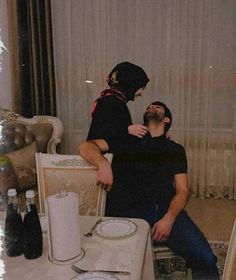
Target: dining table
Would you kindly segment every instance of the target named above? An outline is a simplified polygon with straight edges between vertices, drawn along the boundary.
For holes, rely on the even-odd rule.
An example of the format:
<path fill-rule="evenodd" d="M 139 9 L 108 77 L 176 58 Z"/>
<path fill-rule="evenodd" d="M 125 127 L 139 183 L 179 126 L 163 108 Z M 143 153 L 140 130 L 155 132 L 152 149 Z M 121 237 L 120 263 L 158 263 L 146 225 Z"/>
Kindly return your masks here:
<path fill-rule="evenodd" d="M 153 261 L 150 232 L 150 228 L 147 222 L 141 219 L 131 219 L 121 218 L 136 225 L 132 234 L 118 238 L 107 238 L 94 231 L 91 237 L 84 236 L 84 233 L 88 232 L 98 219 L 102 218 L 103 222 L 113 217 L 79 216 L 79 221 L 81 232 L 81 249 L 84 253 L 80 260 L 73 262 L 60 264 L 54 263 L 49 260 L 49 247 L 47 225 L 45 217 L 41 217 L 41 224 L 43 232 L 43 251 L 42 256 L 36 259 L 29 260 L 25 258 L 23 254 L 17 257 L 10 257 L 6 255 L 4 244 L 4 225 L 5 217 L 3 211 L 0 214 L 0 239 L 1 243 L 0 252 L 0 279 L 11 280 L 39 280 L 43 279 L 50 280 L 67 280 L 76 279 L 80 275 L 72 269 L 72 264 L 84 270 L 90 271 L 99 270 L 126 271 L 129 275 L 123 275 L 118 273 L 114 274 L 114 279 L 123 280 L 155 280 Z"/>

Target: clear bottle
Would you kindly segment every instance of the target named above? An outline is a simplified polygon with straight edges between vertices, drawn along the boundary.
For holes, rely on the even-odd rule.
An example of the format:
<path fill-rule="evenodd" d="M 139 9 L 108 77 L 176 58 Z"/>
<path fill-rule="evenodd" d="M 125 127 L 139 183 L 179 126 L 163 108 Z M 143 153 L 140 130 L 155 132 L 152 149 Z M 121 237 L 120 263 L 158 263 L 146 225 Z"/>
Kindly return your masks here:
<path fill-rule="evenodd" d="M 34 259 L 40 257 L 42 254 L 42 244 L 43 246 L 42 233 L 41 226 L 38 214 L 37 208 L 34 201 L 35 194 L 33 190 L 30 190 L 26 191 L 26 202 L 25 213 L 23 223 L 23 228 L 24 250 L 24 254 L 25 258 L 30 259 Z"/>
<path fill-rule="evenodd" d="M 22 218 L 19 210 L 19 206 L 18 202 L 16 189 L 8 189 L 8 199 L 6 216 L 5 223 L 5 243 L 6 251 L 7 255 L 12 257 L 21 255 L 23 252 L 22 231 Z"/>

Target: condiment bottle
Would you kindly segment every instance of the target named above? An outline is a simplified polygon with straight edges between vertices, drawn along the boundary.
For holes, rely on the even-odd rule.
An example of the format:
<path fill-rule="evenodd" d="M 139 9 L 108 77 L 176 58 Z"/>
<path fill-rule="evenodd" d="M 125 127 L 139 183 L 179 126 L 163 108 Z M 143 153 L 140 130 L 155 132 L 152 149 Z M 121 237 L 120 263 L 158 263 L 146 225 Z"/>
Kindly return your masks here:
<path fill-rule="evenodd" d="M 22 231 L 22 218 L 19 210 L 19 206 L 18 202 L 16 189 L 8 189 L 8 199 L 6 216 L 5 223 L 5 243 L 6 251 L 7 255 L 12 257 L 21 255 L 23 252 Z"/>
<path fill-rule="evenodd" d="M 42 244 L 43 246 L 42 233 L 41 226 L 40 222 L 36 205 L 34 200 L 35 194 L 33 190 L 30 190 L 26 191 L 26 202 L 25 213 L 23 223 L 23 228 L 24 250 L 24 254 L 25 258 L 30 259 L 34 259 L 40 257 L 42 254 Z"/>

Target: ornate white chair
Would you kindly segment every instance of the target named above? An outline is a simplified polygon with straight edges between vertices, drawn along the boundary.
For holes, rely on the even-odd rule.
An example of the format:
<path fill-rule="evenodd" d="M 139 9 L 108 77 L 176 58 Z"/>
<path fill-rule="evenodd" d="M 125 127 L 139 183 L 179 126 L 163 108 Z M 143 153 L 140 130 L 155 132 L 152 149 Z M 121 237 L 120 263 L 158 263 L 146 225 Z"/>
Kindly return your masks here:
<path fill-rule="evenodd" d="M 0 153 L 6 153 L 21 149 L 25 147 L 33 142 L 36 142 L 37 150 L 38 152 L 49 153 L 56 153 L 57 144 L 61 143 L 61 139 L 63 132 L 63 123 L 59 118 L 51 116 L 43 115 L 37 115 L 31 118 L 26 118 L 14 112 L 0 107 Z"/>
<path fill-rule="evenodd" d="M 24 211 L 25 197 L 25 191 L 30 188 L 35 190 L 37 194 L 37 177 L 36 170 L 35 153 L 38 152 L 48 153 L 52 154 L 57 152 L 58 144 L 60 143 L 63 132 L 63 125 L 61 120 L 56 117 L 44 115 L 39 115 L 29 118 L 24 117 L 12 111 L 0 107 L 0 165 L 1 169 L 0 176 L 0 197 L 6 199 L 6 195 L 8 188 L 16 188 L 18 193 L 21 210 Z M 5 205 L 4 200 L 2 204 L 0 201 L 0 208 Z"/>
<path fill-rule="evenodd" d="M 61 189 L 67 189 L 67 191 L 78 192 L 79 194 L 79 211 L 80 215 L 98 215 L 96 216 L 104 215 L 106 195 L 106 192 L 97 185 L 96 182 L 97 168 L 89 163 L 79 155 L 52 154 L 36 153 L 36 162 L 39 192 L 39 198 L 40 212 L 45 214 L 45 198 L 50 195 L 55 194 Z M 111 162 L 112 158 L 112 154 L 105 154 L 106 158 Z"/>
<path fill-rule="evenodd" d="M 229 243 L 229 245 L 226 257 L 223 273 L 222 280 L 235 280 L 236 278 L 236 220 L 235 220 L 231 235 Z"/>
<path fill-rule="evenodd" d="M 158 273 L 157 269 L 158 270 L 157 266 L 156 261 L 159 262 L 161 261 L 164 262 L 165 269 L 166 271 L 170 271 L 171 269 L 171 259 L 177 258 L 181 258 L 180 257 L 172 252 L 168 247 L 159 245 L 153 245 L 152 248 L 153 252 L 154 264 L 156 273 Z M 183 271 L 185 280 L 191 280 L 192 278 L 190 269 L 186 268 L 186 269 L 184 272 Z M 184 260 L 183 261 L 184 263 Z"/>

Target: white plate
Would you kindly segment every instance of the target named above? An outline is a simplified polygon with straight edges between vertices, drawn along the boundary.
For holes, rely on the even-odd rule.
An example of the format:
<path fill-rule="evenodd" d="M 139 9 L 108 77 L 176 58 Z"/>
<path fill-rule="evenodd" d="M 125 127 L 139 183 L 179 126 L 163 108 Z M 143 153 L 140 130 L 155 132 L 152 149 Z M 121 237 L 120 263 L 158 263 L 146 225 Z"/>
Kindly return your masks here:
<path fill-rule="evenodd" d="M 109 273 L 99 272 L 86 272 L 81 274 L 75 278 L 72 279 L 77 280 L 119 280 L 118 278 L 113 275 Z"/>
<path fill-rule="evenodd" d="M 95 229 L 94 232 L 100 236 L 107 238 L 117 238 L 126 237 L 134 233 L 137 229 L 137 225 L 132 221 L 127 219 L 111 218 L 112 219 L 107 219 L 98 224 Z"/>

